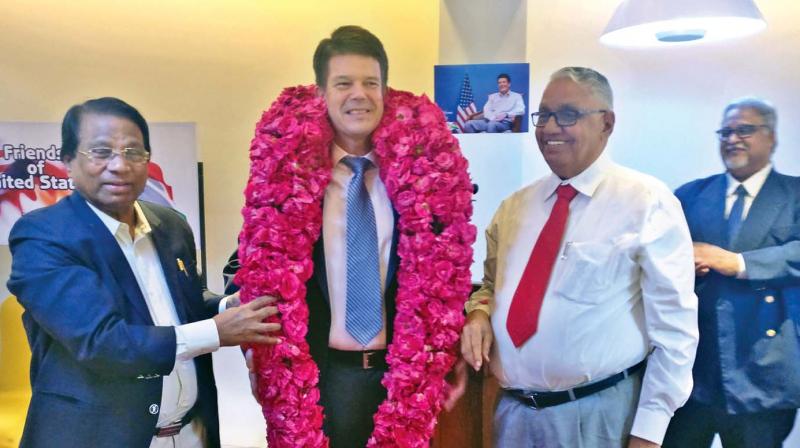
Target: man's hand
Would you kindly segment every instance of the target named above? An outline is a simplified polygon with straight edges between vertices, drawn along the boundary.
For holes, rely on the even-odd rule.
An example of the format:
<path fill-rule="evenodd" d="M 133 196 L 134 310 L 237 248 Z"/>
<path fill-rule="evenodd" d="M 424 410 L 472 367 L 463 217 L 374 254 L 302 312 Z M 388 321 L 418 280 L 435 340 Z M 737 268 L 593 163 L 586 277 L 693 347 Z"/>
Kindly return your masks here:
<path fill-rule="evenodd" d="M 274 344 L 278 342 L 277 338 L 268 334 L 280 329 L 280 323 L 264 323 L 263 320 L 278 313 L 277 306 L 269 306 L 277 300 L 270 296 L 262 296 L 244 305 L 228 309 L 213 318 L 217 326 L 221 346 L 234 346 L 247 343 L 254 344 Z"/>
<path fill-rule="evenodd" d="M 262 404 L 260 398 L 258 394 L 257 381 L 257 376 L 254 364 L 253 357 L 253 349 L 247 349 L 245 353 L 246 366 L 248 368 L 251 392 L 256 401 L 260 404 Z"/>
<path fill-rule="evenodd" d="M 709 270 L 713 270 L 725 276 L 736 276 L 739 271 L 739 263 L 738 254 L 707 243 L 694 243 L 695 268 L 696 274 L 701 276 L 707 274 Z"/>
<path fill-rule="evenodd" d="M 506 113 L 499 113 L 494 117 L 494 121 L 502 121 L 508 117 L 508 114 Z"/>
<path fill-rule="evenodd" d="M 489 362 L 489 355 L 493 339 L 492 329 L 489 317 L 487 313 L 481 310 L 473 310 L 467 317 L 467 321 L 462 332 L 461 343 L 461 349 L 462 355 L 468 364 L 472 366 L 475 371 L 480 370 L 484 361 Z"/>
<path fill-rule="evenodd" d="M 454 408 L 458 401 L 464 394 L 466 390 L 468 381 L 467 365 L 464 359 L 459 359 L 456 363 L 451 374 L 448 375 L 448 381 L 450 388 L 448 395 L 443 405 L 446 411 L 450 411 Z"/>
<path fill-rule="evenodd" d="M 629 439 L 628 448 L 660 448 L 661 445 L 655 443 L 635 436 L 631 435 Z"/>

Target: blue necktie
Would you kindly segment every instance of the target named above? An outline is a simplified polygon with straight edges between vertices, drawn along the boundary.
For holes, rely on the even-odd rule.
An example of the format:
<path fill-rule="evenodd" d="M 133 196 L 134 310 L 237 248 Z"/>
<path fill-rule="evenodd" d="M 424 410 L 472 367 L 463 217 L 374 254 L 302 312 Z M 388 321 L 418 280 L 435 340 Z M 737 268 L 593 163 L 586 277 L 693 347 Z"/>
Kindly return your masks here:
<path fill-rule="evenodd" d="M 732 207 L 727 221 L 728 227 L 728 243 L 730 247 L 732 245 L 738 233 L 741 226 L 745 199 L 748 193 L 741 183 L 735 190 L 737 197 Z"/>
<path fill-rule="evenodd" d="M 346 262 L 347 266 L 346 311 L 346 331 L 365 347 L 381 330 L 383 325 L 382 298 L 380 284 L 379 261 L 376 220 L 372 204 L 364 180 L 364 173 L 372 164 L 368 158 L 346 156 L 341 161 L 352 170 L 354 174 L 347 188 Z"/>

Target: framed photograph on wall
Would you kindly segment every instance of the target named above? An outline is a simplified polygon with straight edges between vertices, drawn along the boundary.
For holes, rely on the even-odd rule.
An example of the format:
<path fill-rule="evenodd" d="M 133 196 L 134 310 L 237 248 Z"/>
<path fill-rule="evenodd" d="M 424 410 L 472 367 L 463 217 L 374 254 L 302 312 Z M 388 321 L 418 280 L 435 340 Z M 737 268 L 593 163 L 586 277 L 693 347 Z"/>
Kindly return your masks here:
<path fill-rule="evenodd" d="M 435 101 L 444 112 L 453 133 L 510 133 L 527 132 L 529 127 L 529 63 L 503 63 L 495 64 L 440 65 L 434 66 L 434 77 Z"/>

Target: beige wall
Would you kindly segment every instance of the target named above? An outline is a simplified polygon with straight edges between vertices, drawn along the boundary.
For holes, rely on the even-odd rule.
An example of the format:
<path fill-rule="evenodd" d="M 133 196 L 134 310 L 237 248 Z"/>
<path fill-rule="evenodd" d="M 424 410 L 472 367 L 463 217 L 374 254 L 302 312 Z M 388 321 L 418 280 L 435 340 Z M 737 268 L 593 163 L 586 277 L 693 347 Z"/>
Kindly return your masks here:
<path fill-rule="evenodd" d="M 219 289 L 221 268 L 234 247 L 241 222 L 242 192 L 247 179 L 247 153 L 255 122 L 284 86 L 314 82 L 310 59 L 317 42 L 340 24 L 359 24 L 375 32 L 382 39 L 390 58 L 390 86 L 432 94 L 432 67 L 438 56 L 438 2 L 426 0 L 391 2 L 345 0 L 329 1 L 284 1 L 270 0 L 190 1 L 169 0 L 113 1 L 86 0 L 74 2 L 4 0 L 0 17 L 0 121 L 59 121 L 69 106 L 95 96 L 114 95 L 131 102 L 150 121 L 180 121 L 197 123 L 199 159 L 205 163 L 206 232 L 211 286 Z M 8 257 L 6 247 L 0 250 L 0 262 L 7 271 Z"/>

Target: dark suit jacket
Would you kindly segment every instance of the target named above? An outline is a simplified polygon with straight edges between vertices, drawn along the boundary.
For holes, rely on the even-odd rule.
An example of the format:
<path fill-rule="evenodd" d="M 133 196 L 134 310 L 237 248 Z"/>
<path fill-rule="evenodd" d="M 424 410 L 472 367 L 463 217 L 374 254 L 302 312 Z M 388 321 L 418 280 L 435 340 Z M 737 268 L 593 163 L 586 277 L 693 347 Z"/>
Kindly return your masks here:
<path fill-rule="evenodd" d="M 675 193 L 682 203 L 694 242 L 710 243 L 742 254 L 745 260 L 747 279 L 723 276 L 713 271 L 706 276 L 696 278 L 696 292 L 699 298 L 699 317 L 700 339 L 693 373 L 695 382 L 692 399 L 721 408 L 730 413 L 744 413 L 800 407 L 800 266 L 800 177 L 791 177 L 772 171 L 753 203 L 736 239 L 728 243 L 724 212 L 727 181 L 724 174 L 694 181 L 679 188 Z"/>
<path fill-rule="evenodd" d="M 133 274 L 114 237 L 78 193 L 74 193 L 56 204 L 24 215 L 13 227 L 9 239 L 13 260 L 8 287 L 24 307 L 23 321 L 32 351 L 31 370 L 32 395 L 21 445 L 25 447 L 149 447 L 158 416 L 164 375 L 168 375 L 175 366 L 176 338 L 174 328 L 154 326 L 146 304 Z M 161 206 L 139 202 L 153 230 L 151 235 L 181 322 L 191 322 L 211 317 L 219 299 L 204 301 L 195 263 L 195 247 L 190 227 L 179 214 Z M 210 446 L 219 446 L 216 392 L 210 354 L 194 358 L 198 380 L 198 413 L 206 428 Z M 178 271 L 176 258 L 185 261 L 188 274 Z"/>
<path fill-rule="evenodd" d="M 321 371 L 327 362 L 327 353 L 331 321 L 331 316 L 323 238 L 321 234 L 314 246 L 312 254 L 314 269 L 312 276 L 306 283 L 307 292 L 306 298 L 309 309 L 309 324 L 306 339 L 310 347 L 310 354 Z M 399 217 L 395 212 L 394 217 L 395 223 L 387 274 L 385 293 L 385 303 L 387 316 L 387 343 L 391 342 L 393 333 L 393 323 L 396 312 L 395 300 L 397 293 L 398 282 L 396 276 L 399 260 L 397 253 L 397 247 L 399 236 L 397 224 Z M 238 253 L 234 252 L 231 256 L 223 272 L 225 283 L 229 285 L 225 290 L 225 294 L 232 294 L 239 290 L 239 286 L 227 280 L 234 277 L 239 268 Z"/>

